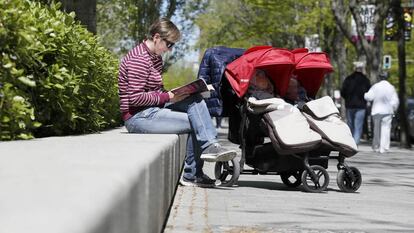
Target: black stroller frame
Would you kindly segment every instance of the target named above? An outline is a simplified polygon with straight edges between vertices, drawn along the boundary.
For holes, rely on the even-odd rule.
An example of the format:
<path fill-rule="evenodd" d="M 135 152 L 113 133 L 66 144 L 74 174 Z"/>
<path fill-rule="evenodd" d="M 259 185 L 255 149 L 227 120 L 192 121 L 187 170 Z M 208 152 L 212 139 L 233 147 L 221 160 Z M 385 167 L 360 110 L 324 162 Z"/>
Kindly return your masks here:
<path fill-rule="evenodd" d="M 259 46 L 247 50 L 243 53 L 242 50 L 222 47 L 210 48 L 205 53 L 199 71 L 198 78 L 203 78 L 208 84 L 215 84 L 218 90 L 212 97 L 205 100 L 212 116 L 229 117 L 229 124 L 228 139 L 233 143 L 240 145 L 241 151 L 241 159 L 237 157 L 227 162 L 216 162 L 214 171 L 216 179 L 221 181 L 221 186 L 232 186 L 237 183 L 240 174 L 273 174 L 280 175 L 283 183 L 289 187 L 297 187 L 302 184 L 305 191 L 312 192 L 321 192 L 327 189 L 329 182 L 329 175 L 327 171 L 329 159 L 338 159 L 337 170 L 338 168 L 337 181 L 339 189 L 345 192 L 354 192 L 358 190 L 362 182 L 361 174 L 357 168 L 345 164 L 345 158 L 354 155 L 334 142 L 332 143 L 322 137 L 322 142 L 311 147 L 291 150 L 285 147 L 281 148 L 271 143 L 264 143 L 266 137 L 272 136 L 271 140 L 275 142 L 273 134 L 263 129 L 265 122 L 262 115 L 250 112 L 247 107 L 247 99 L 241 89 L 232 89 L 235 82 L 246 84 L 245 80 L 235 81 L 235 77 L 246 79 L 250 75 L 234 76 L 231 84 L 226 73 L 230 65 L 230 70 L 239 67 L 252 67 L 248 63 L 252 57 L 260 54 L 270 55 L 265 59 L 264 55 L 255 63 L 255 68 L 264 68 L 275 65 L 281 69 L 273 70 L 267 70 L 269 75 L 279 75 L 290 78 L 293 64 L 297 78 L 305 88 L 310 96 L 314 98 L 320 86 L 327 71 L 333 70 L 325 53 L 308 53 L 307 49 L 295 49 L 290 52 L 284 49 L 274 49 L 268 46 Z M 331 151 L 339 151 L 339 156 L 330 156 Z M 280 82 L 278 86 L 276 81 L 275 86 L 283 87 L 286 82 Z M 218 102 L 222 111 L 215 111 L 216 107 Z M 220 70 L 219 74 L 213 76 L 213 70 Z M 247 56 L 246 60 L 240 59 L 243 54 Z M 234 59 L 240 60 L 232 66 Z M 245 169 L 246 164 L 253 169 Z M 307 79 L 300 79 L 306 75 Z M 221 80 L 216 79 L 219 75 Z M 286 81 L 284 78 L 279 81 Z"/>
<path fill-rule="evenodd" d="M 238 136 L 241 150 L 241 156 L 240 161 L 236 158 L 228 162 L 217 162 L 215 166 L 215 178 L 221 181 L 221 186 L 233 186 L 237 181 L 240 174 L 248 174 L 255 175 L 259 174 L 280 175 L 282 181 L 287 187 L 296 188 L 302 184 L 303 189 L 308 192 L 322 192 L 326 190 L 329 184 L 329 175 L 327 171 L 329 159 L 336 159 L 338 162 L 337 167 L 338 171 L 337 178 L 337 184 L 340 190 L 344 192 L 354 192 L 359 189 L 362 182 L 361 174 L 357 168 L 348 165 L 345 161 L 346 156 L 340 152 L 337 156 L 331 156 L 330 151 L 336 151 L 336 146 L 325 140 L 312 150 L 305 152 L 280 154 L 275 150 L 270 142 L 262 144 L 267 136 L 264 129 L 259 125 L 263 124 L 262 120 L 263 116 L 255 114 L 249 112 L 245 103 L 240 103 L 237 107 L 241 117 Z M 245 165 L 252 167 L 252 169 L 245 169 Z"/>

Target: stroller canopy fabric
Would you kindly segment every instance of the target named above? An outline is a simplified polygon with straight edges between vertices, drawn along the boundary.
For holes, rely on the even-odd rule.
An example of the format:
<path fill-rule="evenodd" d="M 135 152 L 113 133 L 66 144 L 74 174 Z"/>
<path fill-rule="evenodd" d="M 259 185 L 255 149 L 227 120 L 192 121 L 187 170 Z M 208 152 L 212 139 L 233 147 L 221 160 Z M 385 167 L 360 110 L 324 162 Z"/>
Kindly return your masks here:
<path fill-rule="evenodd" d="M 323 52 L 313 53 L 309 53 L 307 48 L 301 48 L 290 51 L 286 49 L 278 48 L 274 48 L 270 46 L 256 46 L 246 50 L 242 56 L 227 65 L 225 75 L 233 89 L 240 98 L 244 96 L 248 89 L 250 80 L 256 69 L 264 70 L 270 78 L 275 86 L 278 95 L 284 97 L 288 87 L 290 78 L 296 76 L 299 82 L 305 89 L 309 97 L 314 98 L 318 91 L 326 74 L 333 71 L 332 66 L 327 55 Z"/>
<path fill-rule="evenodd" d="M 292 51 L 293 55 L 294 54 L 296 65 L 307 53 L 308 55 L 309 50 L 306 48 L 298 48 L 293 50 Z"/>
<path fill-rule="evenodd" d="M 233 89 L 239 97 L 243 97 L 248 88 L 250 80 L 256 69 L 260 69 L 264 70 L 273 82 L 278 94 L 282 96 L 285 94 L 289 83 L 289 79 L 293 71 L 295 64 L 293 55 L 289 50 L 283 49 L 273 48 L 269 46 L 257 46 L 249 49 L 240 57 L 231 63 L 226 67 L 226 76 Z"/>
<path fill-rule="evenodd" d="M 315 98 L 316 95 L 321 85 L 326 74 L 332 72 L 333 68 L 328 57 L 325 53 L 321 52 L 314 52 L 308 53 L 303 55 L 300 59 L 296 60 L 297 62 L 294 72 L 300 84 L 304 87 L 307 92 L 308 97 Z"/>

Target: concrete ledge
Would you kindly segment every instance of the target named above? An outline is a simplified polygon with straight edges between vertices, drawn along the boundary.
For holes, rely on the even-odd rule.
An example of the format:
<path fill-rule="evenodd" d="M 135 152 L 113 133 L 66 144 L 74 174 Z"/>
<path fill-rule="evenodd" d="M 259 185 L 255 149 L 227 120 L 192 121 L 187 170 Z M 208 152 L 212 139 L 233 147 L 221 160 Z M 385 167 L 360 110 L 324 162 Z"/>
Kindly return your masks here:
<path fill-rule="evenodd" d="M 24 141 L 0 142 L 0 233 L 103 233 L 160 232 L 175 190 L 185 155 L 186 135 L 149 135 L 129 134 L 123 129 L 116 129 L 99 134 L 65 137 L 54 137 Z"/>

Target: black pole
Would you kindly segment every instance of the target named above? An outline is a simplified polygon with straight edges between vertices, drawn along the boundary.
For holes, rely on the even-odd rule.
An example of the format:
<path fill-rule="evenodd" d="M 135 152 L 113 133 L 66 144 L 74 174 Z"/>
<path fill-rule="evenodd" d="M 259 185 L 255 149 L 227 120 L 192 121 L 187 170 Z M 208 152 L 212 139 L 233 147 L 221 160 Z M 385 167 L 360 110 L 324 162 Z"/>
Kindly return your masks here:
<path fill-rule="evenodd" d="M 399 99 L 400 103 L 398 111 L 400 118 L 400 123 L 399 121 L 401 132 L 400 143 L 400 147 L 407 148 L 411 148 L 410 140 L 408 130 L 409 130 L 408 123 L 405 98 L 406 92 L 406 57 L 405 46 L 404 29 L 404 25 L 403 10 L 401 6 L 401 0 L 392 0 L 392 7 L 395 18 L 398 24 L 398 31 L 397 35 L 398 41 L 398 57 L 399 89 Z"/>

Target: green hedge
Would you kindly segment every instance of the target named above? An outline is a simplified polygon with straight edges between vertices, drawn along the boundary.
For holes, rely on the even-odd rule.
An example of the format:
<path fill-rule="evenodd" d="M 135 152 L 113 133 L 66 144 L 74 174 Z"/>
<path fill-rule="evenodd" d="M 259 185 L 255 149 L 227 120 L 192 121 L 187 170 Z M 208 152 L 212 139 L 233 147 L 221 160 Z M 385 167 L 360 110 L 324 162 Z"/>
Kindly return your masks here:
<path fill-rule="evenodd" d="M 98 44 L 97 39 L 77 22 L 74 19 L 74 15 L 61 12 L 58 4 L 47 7 L 35 2 L 20 0 L 1 0 L 0 5 L 0 140 L 26 139 L 30 138 L 57 135 L 79 134 L 98 131 L 102 129 L 116 126 L 120 124 L 119 105 L 117 90 L 117 74 L 118 62 L 116 58 Z"/>

